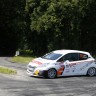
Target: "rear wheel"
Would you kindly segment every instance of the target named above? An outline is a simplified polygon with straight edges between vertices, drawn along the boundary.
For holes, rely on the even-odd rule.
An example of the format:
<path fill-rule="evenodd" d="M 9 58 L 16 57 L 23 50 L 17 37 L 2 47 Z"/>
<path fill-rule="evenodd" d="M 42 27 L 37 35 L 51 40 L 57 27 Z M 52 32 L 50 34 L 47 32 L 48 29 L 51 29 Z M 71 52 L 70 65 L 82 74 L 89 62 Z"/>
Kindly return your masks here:
<path fill-rule="evenodd" d="M 57 74 L 57 71 L 56 70 L 52 68 L 53 69 L 49 69 L 47 75 L 47 77 L 51 79 L 56 78 Z"/>
<path fill-rule="evenodd" d="M 87 75 L 92 76 L 94 76 L 96 73 L 96 68 L 92 67 L 88 69 L 87 74 Z"/>

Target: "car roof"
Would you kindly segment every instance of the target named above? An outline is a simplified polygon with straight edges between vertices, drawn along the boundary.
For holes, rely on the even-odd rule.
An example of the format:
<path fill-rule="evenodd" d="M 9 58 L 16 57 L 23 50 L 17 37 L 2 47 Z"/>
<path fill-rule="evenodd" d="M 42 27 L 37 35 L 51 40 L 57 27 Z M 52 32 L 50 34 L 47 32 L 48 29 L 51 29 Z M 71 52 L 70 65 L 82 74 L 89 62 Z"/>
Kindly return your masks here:
<path fill-rule="evenodd" d="M 64 50 L 56 50 L 52 52 L 56 53 L 61 54 L 74 53 L 82 53 L 90 55 L 89 54 L 89 53 L 84 51 L 74 50 L 68 50 L 62 49 Z"/>

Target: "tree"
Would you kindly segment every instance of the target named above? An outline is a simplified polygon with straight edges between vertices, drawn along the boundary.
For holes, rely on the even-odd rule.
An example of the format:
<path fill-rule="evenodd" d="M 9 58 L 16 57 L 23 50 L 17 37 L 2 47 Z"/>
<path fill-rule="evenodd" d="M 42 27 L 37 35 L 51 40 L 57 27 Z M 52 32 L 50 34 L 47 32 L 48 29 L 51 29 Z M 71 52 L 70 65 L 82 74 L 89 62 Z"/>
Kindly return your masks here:
<path fill-rule="evenodd" d="M 42 34 L 46 41 L 46 44 L 43 44 L 42 48 L 45 46 L 46 46 L 49 51 L 50 51 L 62 48 L 73 48 L 73 47 L 74 43 L 76 46 L 74 46 L 75 49 L 78 49 L 78 43 L 73 41 L 79 41 L 79 37 L 75 38 L 77 34 L 78 36 L 79 34 L 78 27 L 79 21 L 78 23 L 79 17 L 78 6 L 75 4 L 77 4 L 76 0 L 46 0 L 28 0 L 26 8 L 28 15 L 29 13 L 30 19 L 30 26 L 31 32 L 28 33 L 31 34 L 31 37 L 32 38 L 33 37 L 34 39 L 34 35 L 32 36 L 32 34 L 35 32 L 35 36 L 37 36 L 36 34 Z M 41 37 L 43 36 L 39 37 L 42 41 L 41 43 L 37 43 L 36 42 L 37 46 L 42 46 L 40 45 L 44 42 L 43 41 Z M 34 42 L 30 45 L 35 45 Z M 39 48 L 37 47 L 33 48 L 35 49 Z M 29 39 L 29 43 L 30 43 L 30 41 Z M 78 15 L 75 14 L 77 13 Z M 29 36 L 27 37 L 29 38 Z M 31 41 L 32 42 L 32 39 Z"/>
<path fill-rule="evenodd" d="M 25 25 L 23 21 L 23 16 L 24 16 L 23 14 L 25 6 L 25 0 L 0 0 L 0 51 L 1 55 L 10 55 L 14 54 L 18 47 L 19 42 L 23 32 L 24 31 L 24 27 L 22 26 L 26 26 Z"/>
<path fill-rule="evenodd" d="M 92 53 L 93 54 L 95 54 L 96 50 L 96 43 L 95 45 L 96 41 L 96 26 L 95 28 L 96 24 L 96 21 L 95 23 L 96 19 L 96 4 L 95 0 L 86 0 L 86 4 L 85 2 L 86 6 L 85 4 L 84 9 L 85 14 L 82 18 L 82 21 L 80 25 L 82 27 L 80 27 L 82 31 L 81 32 L 81 44 L 82 48 L 80 49 L 86 50 Z"/>
<path fill-rule="evenodd" d="M 1 52 L 4 52 L 1 54 L 9 54 L 12 53 L 13 55 L 18 48 L 25 49 L 25 48 L 33 50 L 33 51 L 36 55 L 40 55 L 46 53 L 46 52 L 58 49 L 78 49 L 88 51 L 93 53 L 96 52 L 95 48 L 96 46 L 95 42 L 96 40 L 96 32 L 95 34 L 96 28 L 95 29 L 96 23 L 95 24 L 96 15 L 96 5 L 95 0 L 25 0 L 6 0 L 1 0 L 0 3 L 0 44 L 1 44 L 0 48 Z M 25 10 L 23 9 L 26 8 Z"/>
<path fill-rule="evenodd" d="M 96 46 L 95 42 L 96 34 L 95 35 L 96 27 L 95 29 L 96 23 L 95 25 L 96 14 L 95 9 L 96 11 L 96 5 L 95 0 L 45 0 L 28 0 L 26 8 L 28 15 L 29 13 L 29 18 L 30 24 L 29 24 L 31 31 L 28 33 L 33 37 L 34 37 L 33 33 L 36 37 L 37 36 L 36 33 L 37 34 L 43 35 L 46 41 L 46 45 L 45 43 L 41 48 L 42 50 L 43 46 L 46 46 L 49 51 L 57 49 L 76 49 L 88 51 L 94 53 L 92 52 L 96 52 L 95 48 Z M 37 46 L 39 46 L 42 44 L 38 42 L 37 43 L 38 39 L 37 38 L 36 45 L 38 45 L 34 47 L 35 50 L 39 50 Z M 35 45 L 35 39 L 33 38 L 34 43 L 33 41 L 32 43 L 30 44 Z M 41 37 L 38 37 L 42 42 L 43 44 L 42 35 Z M 90 41 L 89 39 L 90 37 Z M 40 53 L 39 51 L 38 53 Z M 29 41 L 30 43 L 30 40 Z M 91 46 L 92 45 L 94 46 Z"/>

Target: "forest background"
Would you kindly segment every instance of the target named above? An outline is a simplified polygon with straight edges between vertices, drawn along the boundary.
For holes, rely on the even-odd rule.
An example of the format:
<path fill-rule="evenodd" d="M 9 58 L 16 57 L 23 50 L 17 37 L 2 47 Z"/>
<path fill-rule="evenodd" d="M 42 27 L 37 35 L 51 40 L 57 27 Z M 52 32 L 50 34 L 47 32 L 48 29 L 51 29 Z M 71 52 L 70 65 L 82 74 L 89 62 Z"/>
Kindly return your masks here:
<path fill-rule="evenodd" d="M 96 55 L 96 1 L 94 0 L 0 0 L 0 55 L 14 55 L 17 49 L 18 50 L 26 50 L 30 53 L 36 55 L 36 56 L 44 54 L 53 50 L 64 49 L 71 49 L 78 50 L 89 51 L 91 54 Z"/>

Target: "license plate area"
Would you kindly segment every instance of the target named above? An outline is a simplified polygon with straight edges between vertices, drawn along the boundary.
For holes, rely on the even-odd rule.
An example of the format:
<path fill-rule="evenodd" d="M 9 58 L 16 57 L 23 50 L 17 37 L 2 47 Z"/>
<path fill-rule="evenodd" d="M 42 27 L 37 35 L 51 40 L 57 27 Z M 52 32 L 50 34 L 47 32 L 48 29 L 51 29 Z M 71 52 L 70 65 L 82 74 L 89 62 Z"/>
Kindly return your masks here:
<path fill-rule="evenodd" d="M 35 68 L 33 67 L 29 68 L 30 73 L 31 72 L 34 72 Z"/>

